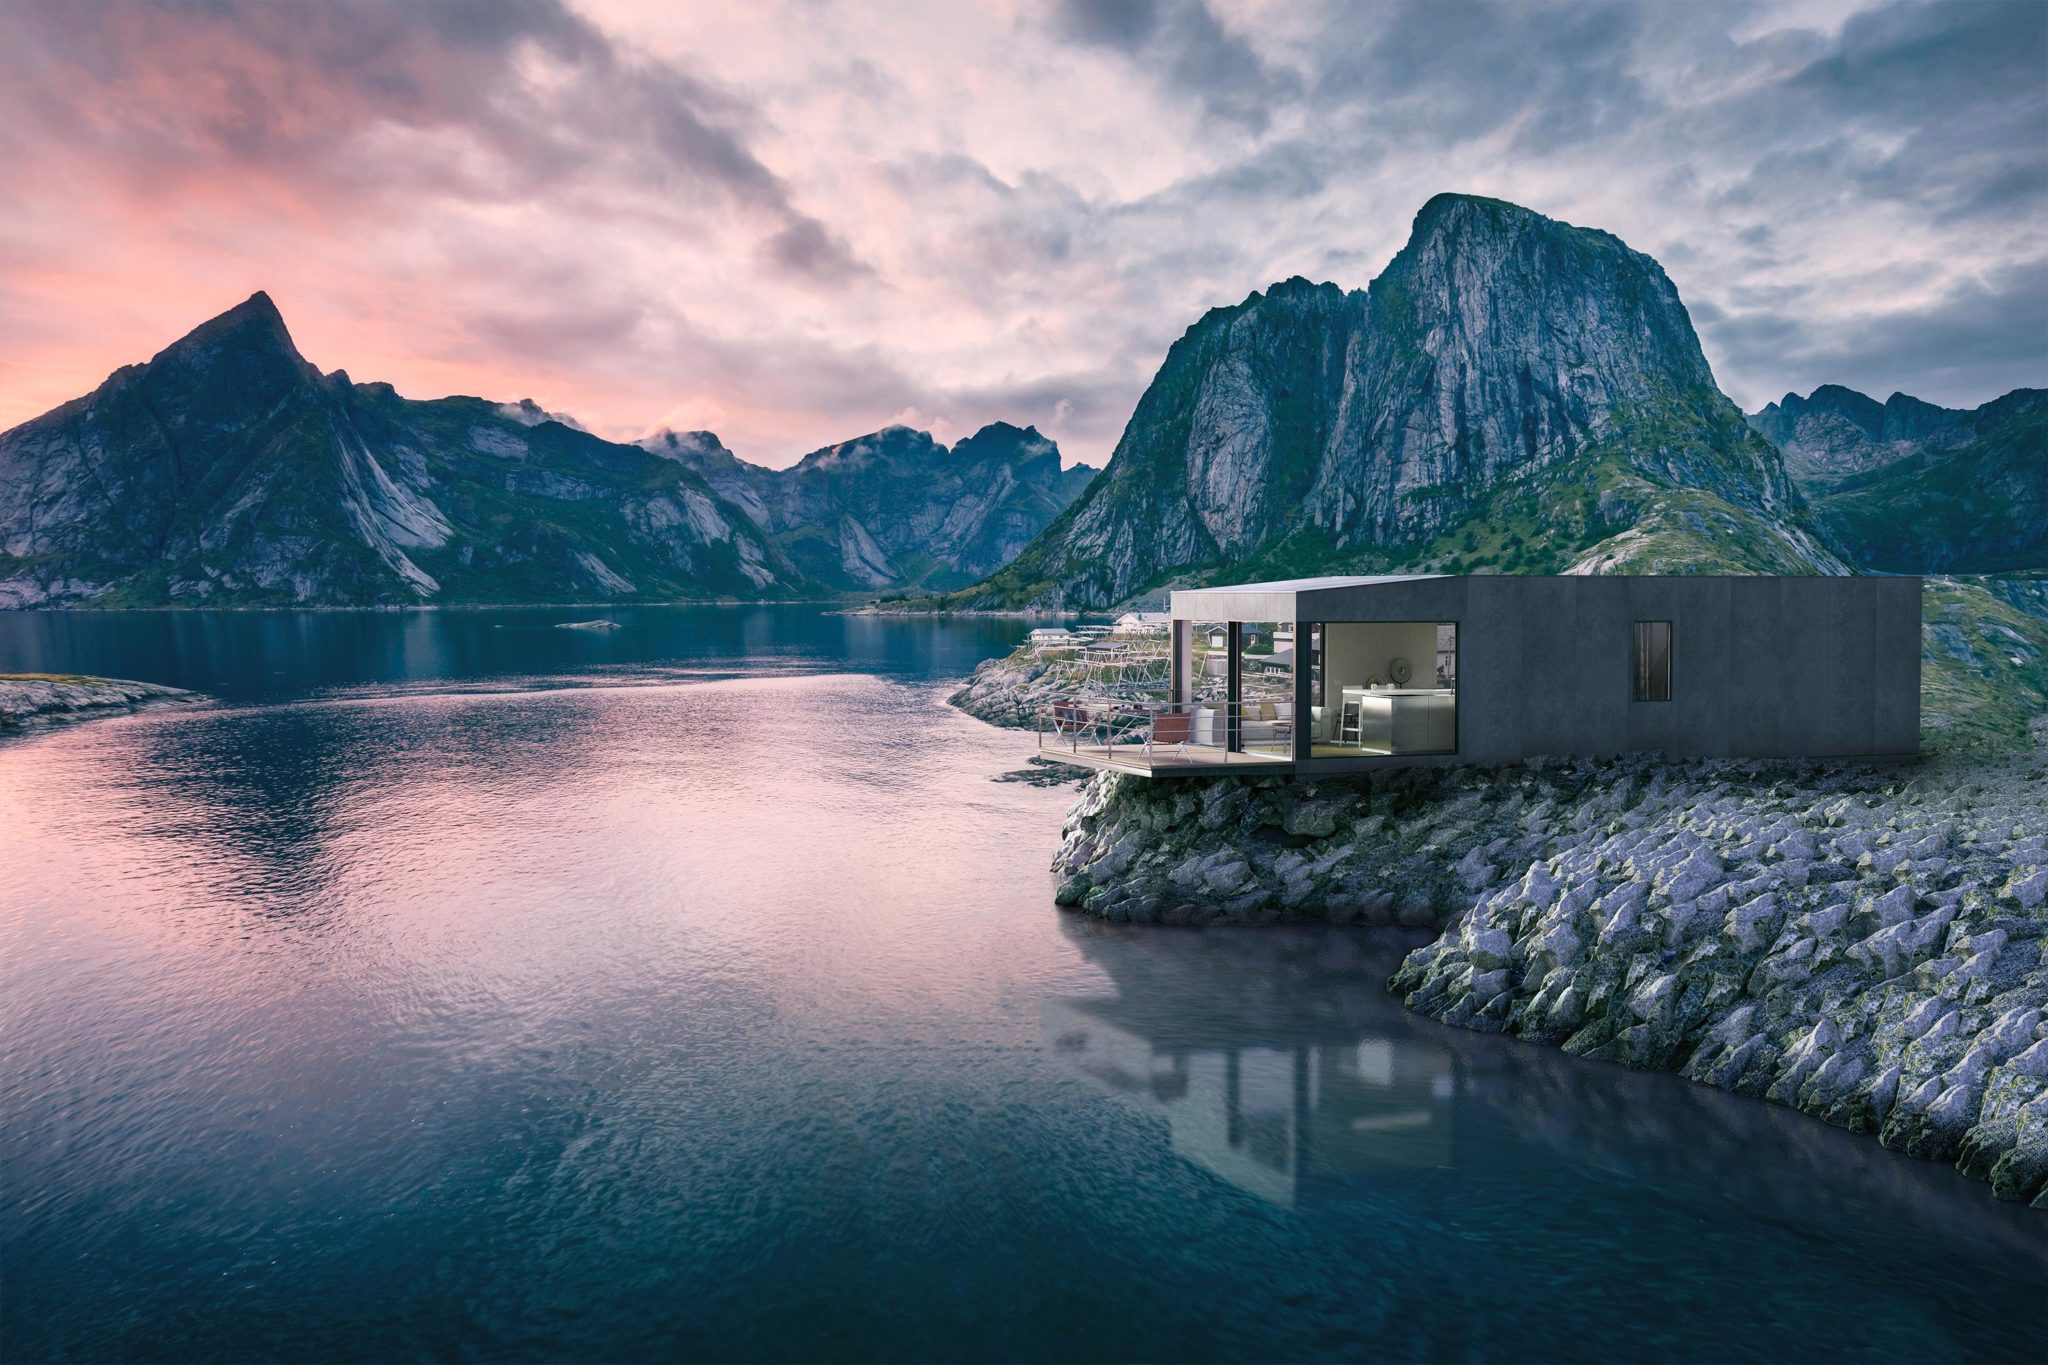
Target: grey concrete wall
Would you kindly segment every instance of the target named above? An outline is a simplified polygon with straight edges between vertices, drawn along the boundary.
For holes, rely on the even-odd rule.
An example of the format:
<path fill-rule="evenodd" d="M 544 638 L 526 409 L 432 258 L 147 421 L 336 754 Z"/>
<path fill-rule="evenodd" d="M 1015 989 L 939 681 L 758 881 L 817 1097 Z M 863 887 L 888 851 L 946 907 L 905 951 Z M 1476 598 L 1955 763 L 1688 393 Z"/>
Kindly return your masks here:
<path fill-rule="evenodd" d="M 1422 579 L 1294 592 L 1188 594 L 1189 606 L 1206 618 L 1227 610 L 1234 619 L 1318 621 L 1447 621 L 1459 624 L 1458 762 L 1508 762 L 1541 755 L 1608 755 L 1636 750 L 1705 757 L 1862 757 L 1910 755 L 1918 751 L 1920 716 L 1921 586 L 1918 578 L 1628 577 L 1475 576 Z M 1673 623 L 1672 699 L 1663 703 L 1632 700 L 1633 626 L 1640 619 Z M 1399 759 L 1308 760 L 1308 769 L 1385 766 Z"/>

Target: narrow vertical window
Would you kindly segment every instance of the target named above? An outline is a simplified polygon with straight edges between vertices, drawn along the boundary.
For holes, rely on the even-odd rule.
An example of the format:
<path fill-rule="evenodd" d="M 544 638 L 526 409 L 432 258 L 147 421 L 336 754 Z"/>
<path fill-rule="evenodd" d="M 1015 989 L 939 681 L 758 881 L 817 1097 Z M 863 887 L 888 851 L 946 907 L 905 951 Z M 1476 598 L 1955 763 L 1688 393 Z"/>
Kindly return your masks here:
<path fill-rule="evenodd" d="M 1634 628 L 1634 673 L 1633 698 L 1637 701 L 1667 701 L 1671 699 L 1672 626 L 1669 621 L 1638 621 Z"/>

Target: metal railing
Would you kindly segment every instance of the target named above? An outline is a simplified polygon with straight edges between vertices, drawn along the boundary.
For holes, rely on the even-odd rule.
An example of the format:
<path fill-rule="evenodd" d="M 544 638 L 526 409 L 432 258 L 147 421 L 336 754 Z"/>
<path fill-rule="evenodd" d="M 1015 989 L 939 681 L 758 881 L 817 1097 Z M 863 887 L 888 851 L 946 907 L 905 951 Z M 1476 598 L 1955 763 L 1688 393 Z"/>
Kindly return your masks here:
<path fill-rule="evenodd" d="M 1291 716 L 1265 716 L 1262 702 L 1195 701 L 1183 703 L 1091 697 L 1071 697 L 1042 703 L 1037 709 L 1038 746 L 1041 754 L 1056 758 L 1062 753 L 1139 766 L 1287 762 L 1293 759 L 1294 722 Z M 1238 739 L 1235 748 L 1229 743 L 1233 729 Z"/>

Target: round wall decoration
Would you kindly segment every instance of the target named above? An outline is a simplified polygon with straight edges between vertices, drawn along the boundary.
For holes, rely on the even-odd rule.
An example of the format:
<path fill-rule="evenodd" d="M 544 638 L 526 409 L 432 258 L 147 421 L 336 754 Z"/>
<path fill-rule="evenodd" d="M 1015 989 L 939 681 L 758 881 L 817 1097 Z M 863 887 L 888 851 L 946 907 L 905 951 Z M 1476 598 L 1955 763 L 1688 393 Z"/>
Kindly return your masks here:
<path fill-rule="evenodd" d="M 1405 685 L 1412 679 L 1412 666 L 1406 658 L 1396 658 L 1389 664 L 1389 674 L 1396 685 Z"/>

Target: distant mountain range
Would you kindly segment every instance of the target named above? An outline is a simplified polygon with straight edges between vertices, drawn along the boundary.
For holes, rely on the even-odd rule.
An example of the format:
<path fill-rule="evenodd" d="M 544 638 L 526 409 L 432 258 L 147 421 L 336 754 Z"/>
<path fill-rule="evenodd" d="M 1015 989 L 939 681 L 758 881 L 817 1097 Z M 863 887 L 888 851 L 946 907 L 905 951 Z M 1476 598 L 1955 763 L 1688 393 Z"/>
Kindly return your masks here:
<path fill-rule="evenodd" d="M 1946 409 L 1897 392 L 1882 404 L 1855 390 L 1829 384 L 1804 398 L 1792 393 L 1749 417 L 1750 425 L 1779 446 L 1791 474 L 1814 506 L 1821 524 L 1857 565 L 1888 572 L 1995 573 L 2048 568 L 2048 391 L 2022 388 L 1972 410 Z"/>
<path fill-rule="evenodd" d="M 260 292 L 141 364 L 119 370 L 94 392 L 0 435 L 0 605 L 333 605 L 811 597 L 878 588 L 954 586 L 988 573 L 1053 519 L 1086 483 L 1090 470 L 1060 471 L 1058 451 L 1037 432 L 996 424 L 949 451 L 926 435 L 896 427 L 810 457 L 787 476 L 740 463 L 706 433 L 638 446 L 605 441 L 535 406 L 461 397 L 418 402 L 384 384 L 356 384 L 342 371 L 323 375 L 300 356 L 274 303 Z"/>
<path fill-rule="evenodd" d="M 740 461 L 711 432 L 661 432 L 639 444 L 696 472 L 719 494 L 745 510 L 810 580 L 853 590 L 916 588 L 942 591 L 975 581 L 1005 566 L 1087 486 L 1097 472 L 1085 465 L 1062 471 L 1057 446 L 1035 429 L 997 422 L 958 442 L 950 451 L 927 433 L 899 426 L 813 452 L 788 469 L 774 470 Z"/>
<path fill-rule="evenodd" d="M 1202 317 L 1169 351 L 1100 478 L 1008 568 L 934 606 L 1102 608 L 1180 584 L 1391 568 L 1508 572 L 1838 572 L 2043 564 L 2039 507 L 2045 444 L 2037 394 L 2026 390 L 1966 415 L 1900 399 L 1885 407 L 1866 444 L 1889 442 L 1882 457 L 1838 441 L 1808 455 L 1795 433 L 1823 428 L 1793 399 L 1749 420 L 1718 390 L 1677 291 L 1658 263 L 1611 236 L 1492 199 L 1440 194 L 1419 211 L 1409 241 L 1365 291 L 1290 279 Z M 1806 486 L 1796 474 L 1839 469 L 1865 481 Z M 1984 506 L 1994 486 L 2012 515 Z M 1891 530 L 1911 507 L 1916 530 Z"/>

